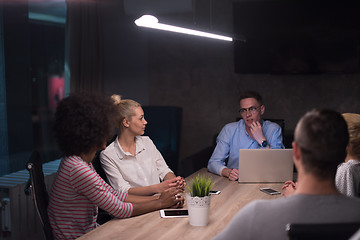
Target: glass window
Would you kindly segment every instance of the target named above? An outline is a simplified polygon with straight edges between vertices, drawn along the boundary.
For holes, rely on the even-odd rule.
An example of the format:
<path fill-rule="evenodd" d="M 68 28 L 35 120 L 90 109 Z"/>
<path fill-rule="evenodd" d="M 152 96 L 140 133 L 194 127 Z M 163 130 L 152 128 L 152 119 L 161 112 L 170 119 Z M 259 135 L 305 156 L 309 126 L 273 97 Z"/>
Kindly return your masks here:
<path fill-rule="evenodd" d="M 65 31 L 66 7 L 65 0 L 56 2 L 56 6 L 53 1 L 41 1 L 41 3 L 35 3 L 12 5 L 5 5 L 0 6 L 0 83 L 0 176 L 15 171 L 23 170 L 33 150 L 40 150 L 44 163 L 60 158 L 60 153 L 53 135 L 53 119 L 57 103 L 67 94 L 68 84 L 65 79 L 64 65 L 65 61 Z"/>

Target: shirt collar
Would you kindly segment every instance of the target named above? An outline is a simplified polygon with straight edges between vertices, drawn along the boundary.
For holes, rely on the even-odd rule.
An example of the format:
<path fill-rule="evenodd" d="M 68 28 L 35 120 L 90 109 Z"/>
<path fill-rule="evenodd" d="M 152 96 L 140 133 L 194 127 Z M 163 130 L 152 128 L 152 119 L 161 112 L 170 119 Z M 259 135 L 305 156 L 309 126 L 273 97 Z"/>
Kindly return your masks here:
<path fill-rule="evenodd" d="M 118 136 L 115 141 L 115 147 L 117 151 L 116 152 L 120 160 L 124 159 L 127 156 L 134 156 L 128 152 L 125 152 L 122 148 L 120 144 L 119 145 Z M 141 152 L 145 150 L 145 146 L 141 140 L 141 138 L 140 136 L 136 136 L 135 138 L 136 146 L 136 155 L 137 155 Z"/>

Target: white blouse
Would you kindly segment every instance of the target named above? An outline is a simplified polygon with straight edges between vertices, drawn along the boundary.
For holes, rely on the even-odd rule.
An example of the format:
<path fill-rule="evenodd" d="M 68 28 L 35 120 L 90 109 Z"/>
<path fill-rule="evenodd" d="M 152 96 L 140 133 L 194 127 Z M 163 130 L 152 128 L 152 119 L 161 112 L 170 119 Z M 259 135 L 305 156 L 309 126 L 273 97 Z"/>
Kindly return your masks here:
<path fill-rule="evenodd" d="M 360 161 L 354 160 L 350 160 L 347 162 L 341 163 L 338 167 L 336 175 L 336 186 L 339 192 L 346 195 L 356 197 L 360 197 Z"/>
<path fill-rule="evenodd" d="M 117 137 L 100 155 L 100 161 L 109 181 L 110 185 L 116 190 L 123 192 L 128 192 L 129 188 L 136 187 L 141 187 L 148 186 L 160 183 L 168 172 L 172 172 L 150 138 L 146 136 L 137 136 L 135 140 L 136 142 L 136 152 L 135 156 L 128 152 L 125 152 L 120 145 Z"/>

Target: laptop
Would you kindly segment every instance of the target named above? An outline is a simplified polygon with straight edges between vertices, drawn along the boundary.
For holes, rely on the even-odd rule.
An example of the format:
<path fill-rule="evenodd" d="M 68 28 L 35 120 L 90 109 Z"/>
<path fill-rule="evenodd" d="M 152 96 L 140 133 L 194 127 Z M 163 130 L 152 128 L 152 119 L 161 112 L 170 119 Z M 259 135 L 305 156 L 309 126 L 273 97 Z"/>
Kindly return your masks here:
<path fill-rule="evenodd" d="M 289 180 L 293 180 L 293 168 L 292 149 L 239 149 L 239 176 L 238 183 L 283 183 Z"/>

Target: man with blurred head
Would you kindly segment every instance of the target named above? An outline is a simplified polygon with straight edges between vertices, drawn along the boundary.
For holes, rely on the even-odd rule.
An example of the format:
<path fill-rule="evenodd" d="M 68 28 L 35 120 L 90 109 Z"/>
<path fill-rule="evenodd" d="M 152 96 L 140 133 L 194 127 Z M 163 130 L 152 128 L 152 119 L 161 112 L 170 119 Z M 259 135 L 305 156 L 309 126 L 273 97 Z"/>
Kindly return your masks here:
<path fill-rule="evenodd" d="M 285 225 L 289 223 L 335 223 L 360 222 L 360 199 L 348 197 L 339 193 L 335 186 L 335 176 L 338 165 L 343 162 L 346 156 L 346 148 L 348 144 L 349 138 L 346 122 L 340 114 L 331 110 L 313 110 L 304 115 L 296 126 L 293 145 L 293 159 L 298 172 L 298 177 L 297 188 L 294 194 L 287 198 L 282 198 L 274 200 L 261 200 L 253 201 L 238 212 L 225 230 L 214 239 L 286 239 Z"/>

